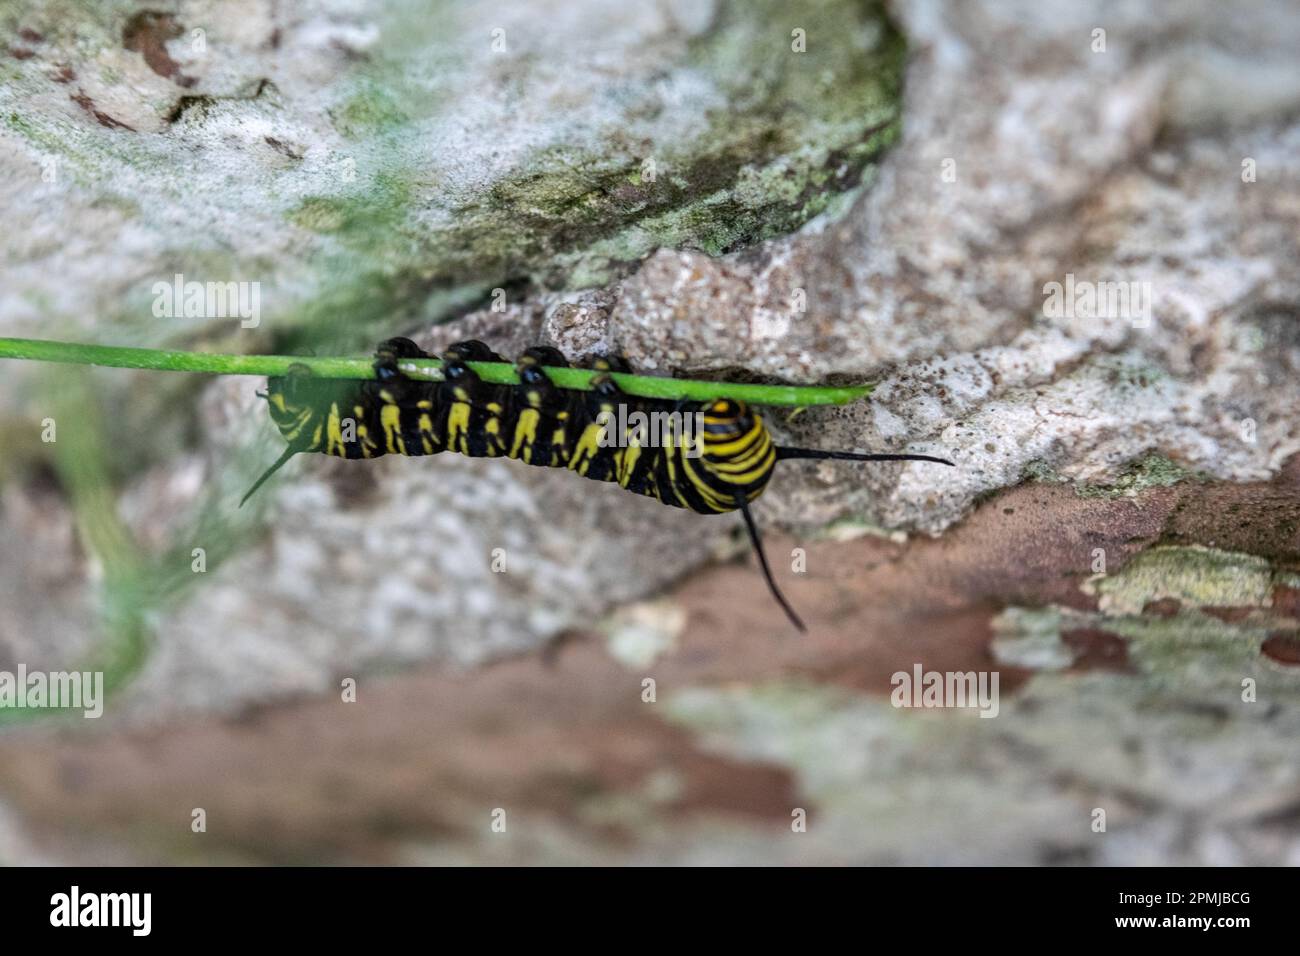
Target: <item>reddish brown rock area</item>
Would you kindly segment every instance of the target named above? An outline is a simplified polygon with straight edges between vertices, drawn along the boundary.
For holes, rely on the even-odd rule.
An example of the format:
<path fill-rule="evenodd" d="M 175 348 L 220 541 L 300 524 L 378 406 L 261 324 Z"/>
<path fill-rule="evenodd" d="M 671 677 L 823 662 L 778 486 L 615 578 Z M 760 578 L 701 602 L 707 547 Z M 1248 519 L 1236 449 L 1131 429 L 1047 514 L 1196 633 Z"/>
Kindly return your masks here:
<path fill-rule="evenodd" d="M 990 654 L 991 620 L 1003 607 L 1056 605 L 1088 611 L 1094 603 L 1079 591 L 1095 547 L 1107 548 L 1116 564 L 1160 541 L 1229 544 L 1244 515 L 1291 528 L 1300 510 L 1300 461 L 1293 460 L 1276 481 L 1234 486 L 1185 483 L 1124 498 L 1081 497 L 1065 486 L 1028 484 L 991 499 L 943 539 L 807 541 L 807 575 L 778 575 L 810 626 L 807 637 L 797 637 L 774 608 L 750 559 L 707 568 L 680 585 L 671 596 L 688 610 L 678 645 L 647 667 L 630 667 L 616 660 L 596 633 L 572 634 L 547 650 L 464 673 L 425 670 L 399 675 L 359 675 L 356 704 L 331 696 L 257 710 L 235 719 L 200 718 L 158 730 L 99 728 L 103 734 L 33 729 L 0 741 L 0 792 L 34 829 L 36 844 L 57 858 L 83 836 L 112 859 L 289 862 L 511 859 L 517 861 L 680 859 L 698 829 L 782 837 L 796 808 L 811 806 L 792 770 L 777 763 L 724 755 L 665 714 L 662 701 L 687 688 L 729 689 L 787 683 L 829 687 L 854 699 L 884 699 L 893 674 L 918 664 L 935 671 L 1000 670 L 1004 710 L 1034 672 L 995 664 Z M 1126 640 L 1109 630 L 1081 628 L 1061 635 L 1076 659 L 1071 673 L 1103 671 L 1129 681 Z M 1299 660 L 1294 626 L 1266 640 L 1263 654 L 1289 669 Z M 1279 566 L 1298 567 L 1300 539 L 1281 530 L 1261 546 Z M 491 822 L 501 809 L 520 841 L 493 849 Z M 1277 621 L 1295 613 L 1285 593 L 1270 612 Z M 1160 621 L 1179 610 L 1154 601 L 1145 613 Z M 207 833 L 190 832 L 193 808 L 206 811 Z M 768 547 L 779 556 L 796 542 L 773 534 Z M 644 700 L 645 678 L 654 679 L 657 701 Z"/>

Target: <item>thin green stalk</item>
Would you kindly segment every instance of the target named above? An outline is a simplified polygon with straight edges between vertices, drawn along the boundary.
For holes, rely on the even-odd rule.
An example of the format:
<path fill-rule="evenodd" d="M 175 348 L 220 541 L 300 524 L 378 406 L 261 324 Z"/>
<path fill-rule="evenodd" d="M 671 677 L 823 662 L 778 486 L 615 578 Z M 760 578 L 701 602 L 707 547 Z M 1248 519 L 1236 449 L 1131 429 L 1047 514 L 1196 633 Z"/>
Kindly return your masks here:
<path fill-rule="evenodd" d="M 367 379 L 374 378 L 371 358 L 316 357 L 221 354 L 108 346 L 16 338 L 0 338 L 0 357 L 110 367 L 243 375 L 282 376 L 294 363 L 308 367 L 313 374 L 324 378 Z M 626 393 L 644 397 L 677 400 L 705 401 L 722 397 L 763 405 L 808 406 L 847 403 L 869 395 L 872 386 L 784 386 L 687 380 L 616 373 L 611 376 Z M 589 390 L 595 373 L 591 370 L 547 367 L 547 374 L 559 388 Z M 511 363 L 470 362 L 470 366 L 485 381 L 503 384 L 517 384 L 518 378 Z M 402 360 L 398 366 L 413 379 L 441 381 L 440 367 L 435 360 Z"/>

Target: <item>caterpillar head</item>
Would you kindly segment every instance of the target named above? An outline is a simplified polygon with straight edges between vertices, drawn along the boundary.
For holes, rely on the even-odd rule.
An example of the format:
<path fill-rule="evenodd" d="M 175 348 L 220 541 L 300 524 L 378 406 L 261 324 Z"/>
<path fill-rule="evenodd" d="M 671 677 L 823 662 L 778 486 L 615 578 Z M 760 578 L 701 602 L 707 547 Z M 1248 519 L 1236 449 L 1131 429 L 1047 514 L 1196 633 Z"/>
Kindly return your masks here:
<path fill-rule="evenodd" d="M 742 512 L 751 541 L 770 591 L 797 629 L 802 632 L 805 627 L 776 584 L 762 546 L 762 540 L 749 504 L 762 493 L 779 459 L 836 459 L 866 461 L 925 461 L 953 465 L 947 459 L 923 455 L 901 454 L 868 454 L 784 447 L 776 447 L 760 417 L 741 402 L 730 399 L 718 399 L 701 407 L 703 460 L 709 491 L 725 502 L 729 494 L 735 507 Z"/>
<path fill-rule="evenodd" d="M 705 404 L 700 410 L 700 427 L 699 437 L 702 462 L 716 490 L 733 496 L 739 494 L 752 501 L 761 493 L 770 478 L 776 459 L 776 451 L 769 433 L 760 416 L 741 401 L 723 398 Z"/>
<path fill-rule="evenodd" d="M 759 417 L 744 403 L 733 399 L 720 398 L 705 404 L 701 409 L 704 421 L 706 436 L 717 436 L 718 441 L 738 437 L 753 428 Z"/>

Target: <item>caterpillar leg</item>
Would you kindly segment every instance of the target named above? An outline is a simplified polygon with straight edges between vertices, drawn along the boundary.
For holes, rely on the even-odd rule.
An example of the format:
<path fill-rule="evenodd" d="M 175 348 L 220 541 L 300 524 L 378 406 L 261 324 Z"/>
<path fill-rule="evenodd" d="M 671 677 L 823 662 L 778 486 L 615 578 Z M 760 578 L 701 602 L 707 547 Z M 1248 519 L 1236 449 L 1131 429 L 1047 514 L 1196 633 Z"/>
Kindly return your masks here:
<path fill-rule="evenodd" d="M 672 435 L 659 430 L 659 448 L 654 447 L 648 435 L 640 432 L 622 436 L 625 447 L 613 450 L 614 477 L 620 485 L 631 492 L 652 497 L 660 502 L 673 503 L 665 499 L 658 465 L 675 452 L 661 445 L 675 441 Z M 621 404 L 630 409 L 638 408 L 638 399 L 625 393 L 608 373 L 632 374 L 634 370 L 626 358 L 620 355 L 596 357 L 592 362 L 592 368 L 602 374 L 593 379 L 593 396 L 605 405 L 617 406 Z M 670 499 L 677 497 L 669 489 Z"/>
<path fill-rule="evenodd" d="M 603 412 L 617 413 L 617 405 L 622 402 L 633 401 L 617 384 L 608 373 L 615 372 L 631 372 L 630 365 L 622 357 L 597 357 L 591 361 L 591 368 L 598 373 L 591 381 L 592 388 L 588 395 L 588 405 L 593 417 Z"/>
<path fill-rule="evenodd" d="M 507 453 L 504 423 L 506 410 L 503 401 L 503 389 L 483 382 L 467 362 L 500 362 L 505 360 L 481 341 L 468 340 L 451 345 L 443 355 L 442 365 L 444 381 L 439 388 L 441 398 L 446 404 L 446 439 L 448 449 L 473 457 L 496 457 Z"/>
<path fill-rule="evenodd" d="M 507 453 L 511 457 L 535 465 L 547 466 L 568 464 L 568 438 L 572 429 L 579 426 L 573 415 L 572 400 L 554 385 L 543 367 L 569 367 L 569 362 L 559 350 L 548 346 L 536 346 L 526 350 L 516 361 L 515 368 L 521 382 L 513 388 L 513 401 L 516 411 L 514 433 Z"/>
<path fill-rule="evenodd" d="M 408 338 L 396 337 L 384 341 L 376 348 L 373 366 L 378 382 L 366 382 L 367 390 L 387 403 L 400 403 L 419 388 L 419 383 L 408 378 L 398 367 L 399 360 L 417 358 L 431 358 L 431 356 Z"/>
<path fill-rule="evenodd" d="M 430 358 L 431 356 L 410 339 L 402 337 L 395 337 L 384 341 L 376 348 L 374 366 L 378 377 L 381 381 L 402 376 L 397 367 L 397 362 L 402 359 L 417 358 Z"/>
<path fill-rule="evenodd" d="M 559 391 L 554 385 L 544 370 L 544 366 L 567 368 L 571 365 L 559 350 L 549 346 L 535 346 L 528 349 L 516 360 L 515 369 L 520 378 L 520 385 L 517 389 L 524 407 L 539 409 L 547 407 L 553 407 L 559 403 Z"/>
<path fill-rule="evenodd" d="M 604 417 L 608 424 L 609 434 L 605 442 L 612 444 L 605 457 L 606 461 L 593 467 L 606 469 L 609 477 L 631 492 L 651 497 L 663 503 L 686 508 L 693 508 L 675 489 L 685 479 L 680 460 L 686 452 L 688 437 L 682 409 L 695 404 L 685 399 L 673 405 L 638 398 L 623 391 L 610 374 L 632 374 L 634 370 L 624 356 L 614 355 L 594 358 L 590 365 L 597 372 L 586 400 L 588 413 L 594 418 Z"/>
<path fill-rule="evenodd" d="M 564 368 L 571 367 L 571 364 L 560 350 L 551 346 L 534 346 L 527 349 L 517 360 L 517 364 L 529 364 Z"/>
<path fill-rule="evenodd" d="M 594 370 L 600 371 L 631 374 L 633 370 L 627 359 L 619 354 L 614 356 L 603 356 L 593 359 L 591 364 Z"/>
<path fill-rule="evenodd" d="M 628 427 L 634 412 L 643 414 L 639 400 L 624 392 L 612 378 L 610 372 L 631 372 L 630 366 L 624 358 L 616 357 L 597 357 L 590 365 L 598 374 L 592 378 L 592 388 L 584 397 L 587 414 L 599 430 L 597 444 L 600 452 L 592 456 L 584 474 L 604 480 L 614 480 L 623 487 L 638 493 L 658 495 L 646 483 L 650 473 L 651 453 L 642 454 L 649 436 L 642 424 Z"/>
<path fill-rule="evenodd" d="M 365 382 L 361 387 L 364 393 L 387 406 L 402 406 L 415 404 L 428 387 L 425 383 L 408 377 L 397 367 L 401 359 L 427 359 L 433 357 L 409 338 L 390 338 L 380 343 L 374 352 L 374 381 Z M 358 422 L 365 417 L 361 406 L 343 411 L 343 415 L 354 414 Z"/>
<path fill-rule="evenodd" d="M 445 363 L 458 365 L 468 362 L 501 362 L 506 360 L 484 343 L 478 340 L 466 340 L 449 346 L 443 357 Z"/>
<path fill-rule="evenodd" d="M 627 360 L 619 356 L 607 357 L 603 356 L 595 358 L 591 361 L 591 368 L 599 374 L 593 377 L 590 395 L 594 400 L 593 405 L 598 410 L 613 403 L 629 398 L 612 378 L 609 373 L 631 373 L 631 367 Z"/>
<path fill-rule="evenodd" d="M 361 384 L 361 398 L 353 404 L 333 407 L 330 412 L 329 433 L 334 436 L 343 458 L 372 457 L 379 448 L 377 441 L 382 434 L 383 451 L 400 454 L 429 454 L 435 450 L 432 421 L 425 415 L 415 419 L 410 409 L 431 410 L 430 384 L 409 378 L 397 366 L 402 359 L 430 358 L 429 354 L 408 338 L 396 337 L 384 341 L 376 348 L 373 366 L 377 379 Z M 349 420 L 359 441 L 348 442 L 342 428 Z M 367 408 L 378 408 L 378 413 L 368 412 Z"/>

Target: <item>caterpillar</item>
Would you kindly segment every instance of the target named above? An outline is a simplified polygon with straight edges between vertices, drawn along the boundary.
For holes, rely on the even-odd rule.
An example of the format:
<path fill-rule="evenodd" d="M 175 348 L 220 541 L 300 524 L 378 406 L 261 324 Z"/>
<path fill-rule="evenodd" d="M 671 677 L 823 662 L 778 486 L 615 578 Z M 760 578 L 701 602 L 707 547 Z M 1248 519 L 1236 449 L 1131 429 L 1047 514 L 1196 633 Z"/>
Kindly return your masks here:
<path fill-rule="evenodd" d="M 314 452 L 350 459 L 368 459 L 390 454 L 421 456 L 449 451 L 473 457 L 506 457 L 537 466 L 566 468 L 590 479 L 616 483 L 629 491 L 705 515 L 740 511 L 768 588 L 793 625 L 802 633 L 806 628 L 775 582 L 749 505 L 763 493 L 779 460 L 830 459 L 861 461 L 922 461 L 953 465 L 948 459 L 916 454 L 866 454 L 776 446 L 760 415 L 742 402 L 722 397 L 705 403 L 634 397 L 622 391 L 608 373 L 631 371 L 621 358 L 597 358 L 591 391 L 558 388 L 549 380 L 544 367 L 570 367 L 558 349 L 542 346 L 527 349 L 516 362 L 519 385 L 484 383 L 467 363 L 505 361 L 476 339 L 452 345 L 442 357 L 443 382 L 412 380 L 398 369 L 399 360 L 434 358 L 407 338 L 392 338 L 375 350 L 375 380 L 358 381 L 315 378 L 304 365 L 291 366 L 284 377 L 269 377 L 265 397 L 272 418 L 287 446 L 283 454 L 260 476 L 240 502 L 241 506 L 273 474 L 297 453 Z M 658 424 L 658 436 L 647 425 Z"/>

